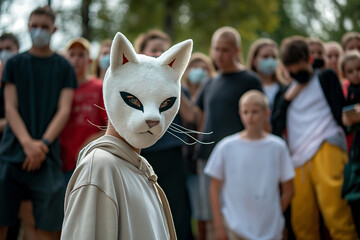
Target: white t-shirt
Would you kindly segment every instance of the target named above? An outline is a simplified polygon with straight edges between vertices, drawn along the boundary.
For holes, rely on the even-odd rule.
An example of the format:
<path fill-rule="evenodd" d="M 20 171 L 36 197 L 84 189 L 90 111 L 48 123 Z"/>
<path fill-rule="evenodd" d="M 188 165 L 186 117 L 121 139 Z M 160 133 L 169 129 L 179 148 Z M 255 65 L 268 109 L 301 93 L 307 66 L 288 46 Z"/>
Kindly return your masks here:
<path fill-rule="evenodd" d="M 247 239 L 282 239 L 282 233 L 284 226 L 284 222 L 280 199 L 279 184 L 290 180 L 294 177 L 294 170 L 286 144 L 281 138 L 270 134 L 266 137 L 262 139 L 253 141 L 242 139 L 239 133 L 238 133 L 225 138 L 216 145 L 210 157 L 205 169 L 205 173 L 212 177 L 223 181 L 221 196 L 221 211 L 229 227 L 240 236 Z"/>
<path fill-rule="evenodd" d="M 273 103 L 274 104 L 275 97 L 280 87 L 279 87 L 278 83 L 272 83 L 274 84 L 264 86 L 263 88 L 264 92 L 268 99 L 272 110 L 273 107 Z"/>
<path fill-rule="evenodd" d="M 312 78 L 304 89 L 294 98 L 289 106 L 287 113 L 287 126 L 288 142 L 292 160 L 295 167 L 301 166 L 312 158 L 316 153 L 323 142 L 330 137 L 343 132 L 342 128 L 337 124 L 334 118 L 329 105 L 324 94 L 319 81 L 318 74 L 313 74 Z"/>

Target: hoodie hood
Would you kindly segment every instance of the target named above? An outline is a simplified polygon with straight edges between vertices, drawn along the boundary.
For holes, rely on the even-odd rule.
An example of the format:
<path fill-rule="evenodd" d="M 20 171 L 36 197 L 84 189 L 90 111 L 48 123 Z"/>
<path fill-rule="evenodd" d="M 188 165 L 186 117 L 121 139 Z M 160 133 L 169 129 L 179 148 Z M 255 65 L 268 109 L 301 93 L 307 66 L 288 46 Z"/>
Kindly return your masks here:
<path fill-rule="evenodd" d="M 78 166 L 82 160 L 94 149 L 99 148 L 112 154 L 123 160 L 128 162 L 135 166 L 139 174 L 144 174 L 150 181 L 157 182 L 157 177 L 153 170 L 151 166 L 147 161 L 147 160 L 140 155 L 125 142 L 120 139 L 110 135 L 105 135 L 93 141 L 80 151 L 77 163 Z"/>

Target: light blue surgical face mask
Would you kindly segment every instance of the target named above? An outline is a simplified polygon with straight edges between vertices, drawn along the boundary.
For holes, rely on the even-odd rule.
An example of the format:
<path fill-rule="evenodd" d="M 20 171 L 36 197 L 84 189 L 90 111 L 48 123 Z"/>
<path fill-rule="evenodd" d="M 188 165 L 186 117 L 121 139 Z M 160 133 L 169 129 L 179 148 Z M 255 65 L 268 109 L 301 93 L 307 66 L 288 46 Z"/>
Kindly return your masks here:
<path fill-rule="evenodd" d="M 43 47 L 47 46 L 50 42 L 51 37 L 51 33 L 47 31 L 40 28 L 34 28 L 30 29 L 30 34 L 33 45 L 37 47 Z"/>
<path fill-rule="evenodd" d="M 189 70 L 188 77 L 189 81 L 194 84 L 199 84 L 205 80 L 207 79 L 207 75 L 206 71 L 202 68 L 193 68 Z"/>
<path fill-rule="evenodd" d="M 101 69 L 106 70 L 110 65 L 110 55 L 108 54 L 103 56 L 102 56 L 100 60 L 99 65 Z"/>
<path fill-rule="evenodd" d="M 277 62 L 274 58 L 268 57 L 270 58 L 262 59 L 259 62 L 259 68 L 258 70 L 263 74 L 269 76 L 269 75 L 273 75 L 275 73 L 277 66 Z"/>
<path fill-rule="evenodd" d="M 0 53 L 0 60 L 2 64 L 5 64 L 7 61 L 9 59 L 16 54 L 8 50 L 2 50 Z"/>

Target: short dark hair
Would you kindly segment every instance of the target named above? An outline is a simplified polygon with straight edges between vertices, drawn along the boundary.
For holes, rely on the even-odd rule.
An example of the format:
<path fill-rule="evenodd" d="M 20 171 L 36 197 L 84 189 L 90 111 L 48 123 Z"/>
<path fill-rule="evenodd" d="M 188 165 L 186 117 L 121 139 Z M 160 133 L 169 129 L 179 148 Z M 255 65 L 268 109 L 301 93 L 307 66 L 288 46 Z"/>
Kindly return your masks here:
<path fill-rule="evenodd" d="M 17 37 L 14 34 L 10 33 L 3 33 L 0 37 L 0 41 L 2 41 L 7 40 L 7 39 L 11 41 L 16 45 L 17 49 L 19 49 L 20 45 L 19 47 L 19 42 Z"/>
<path fill-rule="evenodd" d="M 286 38 L 282 41 L 281 48 L 281 58 L 284 65 L 287 66 L 298 63 L 302 61 L 304 61 L 308 62 L 309 58 L 309 51 L 307 42 L 306 38 L 305 38 L 301 36 L 291 36 L 293 37 Z"/>
<path fill-rule="evenodd" d="M 55 22 L 56 16 L 55 14 L 49 5 L 44 5 L 46 6 L 39 7 L 32 11 L 30 15 L 29 19 L 34 15 L 45 15 L 49 17 L 53 22 Z"/>

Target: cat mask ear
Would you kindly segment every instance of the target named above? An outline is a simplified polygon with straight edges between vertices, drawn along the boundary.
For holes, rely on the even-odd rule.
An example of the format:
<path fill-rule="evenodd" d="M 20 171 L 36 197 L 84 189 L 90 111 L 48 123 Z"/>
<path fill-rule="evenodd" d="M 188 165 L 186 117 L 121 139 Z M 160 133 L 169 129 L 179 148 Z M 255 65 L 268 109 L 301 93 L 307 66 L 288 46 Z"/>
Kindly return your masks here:
<path fill-rule="evenodd" d="M 158 61 L 159 61 L 161 65 L 167 65 L 174 70 L 177 76 L 177 80 L 179 80 L 186 68 L 190 59 L 191 54 L 192 50 L 193 42 L 191 39 L 189 39 L 175 45 L 166 51 L 159 57 Z"/>
<path fill-rule="evenodd" d="M 122 33 L 118 32 L 115 36 L 112 44 L 111 51 L 111 62 L 110 66 L 113 73 L 121 66 L 127 63 L 127 62 L 131 62 L 135 63 L 139 61 L 138 60 L 136 56 L 136 53 L 131 43 L 130 42 Z"/>

